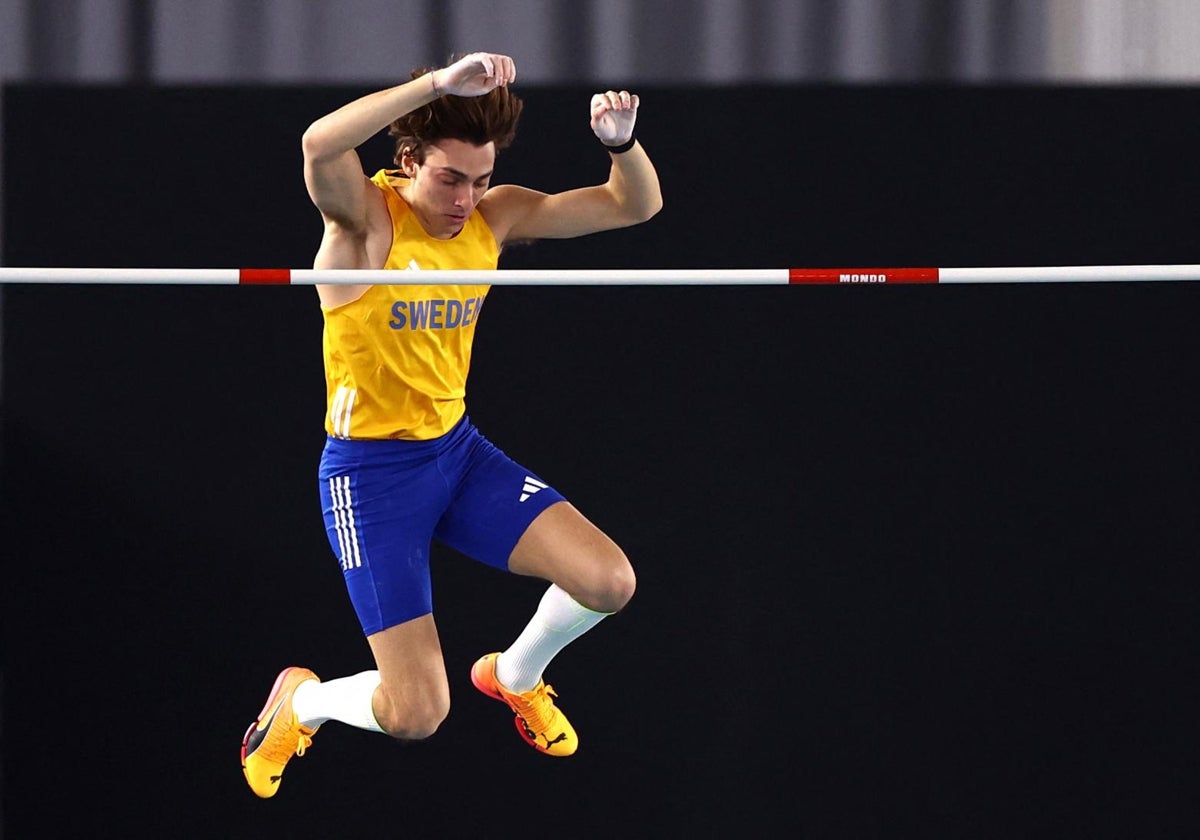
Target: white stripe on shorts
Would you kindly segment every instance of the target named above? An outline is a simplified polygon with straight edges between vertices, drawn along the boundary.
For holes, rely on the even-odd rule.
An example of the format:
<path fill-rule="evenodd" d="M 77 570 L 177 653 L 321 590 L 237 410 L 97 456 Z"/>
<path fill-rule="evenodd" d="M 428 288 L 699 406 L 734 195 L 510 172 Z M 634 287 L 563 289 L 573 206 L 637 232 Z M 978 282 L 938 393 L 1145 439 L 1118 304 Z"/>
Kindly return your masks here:
<path fill-rule="evenodd" d="M 356 567 L 361 567 L 361 557 L 358 543 L 352 497 L 350 491 L 350 476 L 336 476 L 328 480 L 333 503 L 332 507 L 340 551 L 340 563 L 343 571 Z"/>

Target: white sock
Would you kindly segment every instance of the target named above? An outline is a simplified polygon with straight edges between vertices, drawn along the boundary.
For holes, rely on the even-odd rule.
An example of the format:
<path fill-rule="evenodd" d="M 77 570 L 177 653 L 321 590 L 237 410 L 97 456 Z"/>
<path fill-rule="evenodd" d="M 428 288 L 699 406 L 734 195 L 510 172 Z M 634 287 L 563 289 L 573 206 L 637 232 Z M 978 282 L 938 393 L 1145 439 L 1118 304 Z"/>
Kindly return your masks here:
<path fill-rule="evenodd" d="M 510 691 L 521 692 L 532 690 L 541 681 L 544 670 L 551 660 L 568 644 L 592 628 L 610 613 L 597 612 L 582 606 L 561 588 L 552 584 L 543 596 L 531 621 L 513 643 L 497 657 L 496 676 L 499 682 Z"/>
<path fill-rule="evenodd" d="M 299 684 L 293 692 L 292 700 L 293 710 L 302 725 L 314 729 L 329 720 L 336 720 L 357 728 L 382 733 L 373 711 L 373 692 L 381 682 L 378 670 L 369 670 L 355 675 L 323 682 L 315 680 L 307 680 Z"/>

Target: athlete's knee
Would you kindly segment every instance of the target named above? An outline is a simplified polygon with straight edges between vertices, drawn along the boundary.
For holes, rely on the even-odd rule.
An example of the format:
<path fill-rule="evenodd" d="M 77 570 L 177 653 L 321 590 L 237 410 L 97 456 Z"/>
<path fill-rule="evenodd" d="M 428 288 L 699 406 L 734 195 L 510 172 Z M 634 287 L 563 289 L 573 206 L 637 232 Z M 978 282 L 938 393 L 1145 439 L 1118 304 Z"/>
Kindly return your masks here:
<path fill-rule="evenodd" d="M 624 607 L 632 598 L 636 590 L 636 575 L 627 558 L 624 563 L 613 569 L 611 574 L 610 591 L 613 606 L 611 611 L 616 611 Z"/>
<path fill-rule="evenodd" d="M 624 608 L 631 599 L 636 589 L 636 576 L 632 566 L 622 550 L 614 545 L 611 551 L 594 565 L 595 572 L 589 584 L 585 605 L 594 610 L 602 612 L 616 612 Z"/>
<path fill-rule="evenodd" d="M 374 712 L 378 723 L 385 733 L 399 740 L 421 740 L 431 737 L 448 715 L 450 703 L 448 689 L 419 693 L 406 692 L 402 697 L 396 697 L 385 691 L 377 693 L 374 705 Z"/>

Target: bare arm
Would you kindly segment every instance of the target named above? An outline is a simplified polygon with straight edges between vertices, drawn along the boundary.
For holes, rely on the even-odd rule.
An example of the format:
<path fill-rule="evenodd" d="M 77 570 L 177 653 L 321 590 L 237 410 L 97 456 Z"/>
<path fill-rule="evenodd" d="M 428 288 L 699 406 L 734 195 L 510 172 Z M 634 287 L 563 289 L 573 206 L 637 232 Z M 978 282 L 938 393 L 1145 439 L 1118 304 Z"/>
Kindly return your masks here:
<path fill-rule="evenodd" d="M 489 192 L 480 205 L 501 242 L 543 238 L 568 238 L 638 224 L 654 216 L 662 207 L 663 201 L 657 172 L 641 144 L 635 141 L 627 151 L 610 153 L 612 163 L 608 180 L 603 184 L 550 194 L 511 185 L 499 185 Z M 591 127 L 603 143 L 611 147 L 619 146 L 632 138 L 639 98 L 625 91 L 593 95 L 591 105 Z"/>
<path fill-rule="evenodd" d="M 550 194 L 512 185 L 499 185 L 489 192 L 484 211 L 497 234 L 506 242 L 544 238 L 570 238 L 641 223 L 655 215 L 663 206 L 656 170 L 640 144 L 636 143 L 628 152 L 612 155 L 612 165 L 608 181 L 603 184 Z"/>
<path fill-rule="evenodd" d="M 305 182 L 311 199 L 328 223 L 339 225 L 348 232 L 362 233 L 366 230 L 367 210 L 366 179 L 356 149 L 399 117 L 435 99 L 432 73 L 412 81 L 362 97 L 313 122 L 302 137 Z"/>
<path fill-rule="evenodd" d="M 305 182 L 311 198 L 328 223 L 339 225 L 347 231 L 361 234 L 365 231 L 368 211 L 368 185 L 356 149 L 395 120 L 447 93 L 463 96 L 476 96 L 516 78 L 511 57 L 474 52 L 450 65 L 411 81 L 367 95 L 351 102 L 312 123 L 302 137 Z"/>

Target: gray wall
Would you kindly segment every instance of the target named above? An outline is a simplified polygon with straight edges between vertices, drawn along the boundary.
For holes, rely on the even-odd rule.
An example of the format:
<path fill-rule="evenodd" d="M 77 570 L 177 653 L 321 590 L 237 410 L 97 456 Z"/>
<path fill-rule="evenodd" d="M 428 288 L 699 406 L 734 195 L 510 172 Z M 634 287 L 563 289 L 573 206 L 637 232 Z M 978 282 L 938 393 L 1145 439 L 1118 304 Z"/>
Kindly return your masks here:
<path fill-rule="evenodd" d="M 143 81 L 170 83 L 289 82 L 378 82 L 402 76 L 413 63 L 440 62 L 452 51 L 482 49 L 515 55 L 523 81 L 538 83 L 586 83 L 620 79 L 645 84 L 729 84 L 743 82 L 949 80 L 976 82 L 1012 80 L 1047 82 L 1195 81 L 1200 75 L 1200 3 L 1190 0 L 574 0 L 337 0 L 0 0 L 0 80 Z"/>

